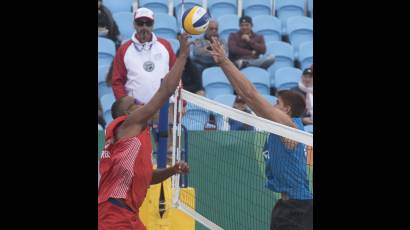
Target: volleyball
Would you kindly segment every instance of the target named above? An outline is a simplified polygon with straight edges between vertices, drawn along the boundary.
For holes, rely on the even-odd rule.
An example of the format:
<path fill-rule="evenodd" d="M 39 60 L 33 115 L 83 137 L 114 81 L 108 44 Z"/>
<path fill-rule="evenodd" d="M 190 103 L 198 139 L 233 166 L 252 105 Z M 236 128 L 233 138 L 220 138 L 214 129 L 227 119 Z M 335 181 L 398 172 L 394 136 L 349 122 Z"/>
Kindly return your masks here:
<path fill-rule="evenodd" d="M 182 25 L 184 30 L 188 33 L 192 35 L 198 35 L 204 33 L 207 29 L 209 22 L 210 17 L 206 10 L 203 8 L 199 6 L 193 6 L 185 11 L 182 17 Z"/>

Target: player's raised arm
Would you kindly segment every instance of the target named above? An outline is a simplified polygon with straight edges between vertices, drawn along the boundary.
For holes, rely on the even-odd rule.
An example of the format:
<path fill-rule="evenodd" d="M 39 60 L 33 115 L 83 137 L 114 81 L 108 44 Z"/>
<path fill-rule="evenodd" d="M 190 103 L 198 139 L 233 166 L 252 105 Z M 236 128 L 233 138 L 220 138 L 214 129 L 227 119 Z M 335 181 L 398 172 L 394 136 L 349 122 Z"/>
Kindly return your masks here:
<path fill-rule="evenodd" d="M 154 95 L 148 103 L 129 115 L 125 125 L 142 124 L 146 123 L 162 106 L 169 98 L 175 91 L 180 81 L 186 62 L 187 57 L 189 54 L 189 47 L 190 43 L 188 40 L 188 36 L 185 32 L 179 37 L 180 47 L 180 52 L 177 58 L 175 63 L 171 69 L 168 73 L 163 79 L 163 81 L 158 91 Z"/>
<path fill-rule="evenodd" d="M 285 113 L 278 109 L 273 107 L 266 99 L 261 96 L 254 86 L 239 70 L 225 55 L 224 51 L 223 46 L 219 41 L 213 38 L 213 42 L 211 43 L 212 51 L 210 51 L 216 63 L 220 66 L 230 82 L 233 86 L 237 93 L 243 98 L 246 103 L 256 114 L 258 116 L 283 124 L 292 127 L 296 127 L 289 116 Z"/>

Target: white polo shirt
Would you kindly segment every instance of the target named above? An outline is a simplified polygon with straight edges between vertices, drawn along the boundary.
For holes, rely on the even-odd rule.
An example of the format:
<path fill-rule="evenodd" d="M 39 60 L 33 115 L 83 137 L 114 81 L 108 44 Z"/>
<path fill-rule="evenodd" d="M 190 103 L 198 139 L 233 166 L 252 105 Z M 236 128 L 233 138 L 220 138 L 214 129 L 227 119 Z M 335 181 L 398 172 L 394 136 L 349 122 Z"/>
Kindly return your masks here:
<path fill-rule="evenodd" d="M 132 39 L 122 45 L 118 50 L 114 60 L 112 85 L 115 96 L 117 99 L 126 95 L 132 96 L 144 103 L 148 102 L 159 88 L 161 81 L 169 71 L 174 63 L 176 58 L 171 46 L 167 41 L 161 38 L 157 38 L 153 32 L 152 35 L 152 41 L 142 44 L 135 38 L 135 34 L 134 32 Z"/>

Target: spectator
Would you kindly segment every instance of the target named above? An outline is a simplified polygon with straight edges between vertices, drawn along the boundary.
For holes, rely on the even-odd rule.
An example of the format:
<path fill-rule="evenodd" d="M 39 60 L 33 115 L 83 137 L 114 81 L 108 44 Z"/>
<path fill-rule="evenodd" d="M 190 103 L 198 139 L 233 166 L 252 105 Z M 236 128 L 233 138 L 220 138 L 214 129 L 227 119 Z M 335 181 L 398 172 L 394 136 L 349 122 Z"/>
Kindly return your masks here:
<path fill-rule="evenodd" d="M 224 48 L 227 56 L 228 52 L 228 48 L 226 43 L 223 39 L 219 38 L 218 31 L 218 23 L 214 20 L 210 20 L 209 23 L 208 27 L 203 37 L 203 38 L 196 39 L 194 42 L 193 55 L 192 61 L 196 65 L 199 70 L 200 74 L 206 68 L 216 66 L 216 64 L 213 59 L 211 54 L 209 53 L 210 47 L 211 38 L 216 37 L 224 46 Z"/>
<path fill-rule="evenodd" d="M 108 38 L 112 40 L 116 45 L 117 49 L 121 43 L 120 39 L 119 38 L 119 31 L 118 27 L 115 22 L 109 9 L 103 5 L 102 0 L 98 0 L 98 32 L 99 36 L 103 36 Z"/>
<path fill-rule="evenodd" d="M 236 66 L 240 69 L 247 66 L 253 66 L 260 67 L 266 69 L 272 64 L 274 63 L 274 57 L 272 54 L 266 55 L 262 55 L 266 53 L 266 48 L 264 39 L 263 35 L 257 34 L 252 31 L 252 18 L 248 16 L 242 16 L 239 21 L 240 29 L 238 32 L 232 33 L 229 36 L 228 42 L 229 52 L 229 58 L 234 62 Z"/>
<path fill-rule="evenodd" d="M 176 57 L 169 42 L 162 38 L 159 38 L 152 32 L 154 23 L 154 15 L 152 11 L 146 8 L 138 8 L 134 15 L 134 27 L 136 31 L 133 35 L 132 39 L 121 45 L 116 54 L 114 61 L 112 75 L 112 85 L 115 97 L 118 99 L 127 95 L 132 96 L 144 103 L 148 102 L 158 89 L 162 80 L 168 72 L 175 62 Z"/>
<path fill-rule="evenodd" d="M 188 56 L 186 63 L 182 77 L 183 88 L 188 91 L 194 93 L 203 94 L 205 94 L 199 91 L 203 91 L 202 82 L 202 78 L 201 74 L 198 69 L 190 58 Z M 179 49 L 176 54 L 179 55 Z M 176 36 L 178 37 L 181 35 L 179 34 Z"/>
<path fill-rule="evenodd" d="M 209 118 L 207 122 L 204 126 L 204 130 L 208 130 L 206 131 L 213 130 L 217 130 L 218 128 L 215 116 L 213 115 L 215 114 L 210 114 Z"/>
<path fill-rule="evenodd" d="M 229 119 L 230 130 L 254 130 L 254 128 L 253 127 L 235 120 L 233 119 Z M 239 96 L 237 96 L 234 103 L 233 107 L 239 110 L 249 113 L 251 113 L 250 109 L 248 107 L 243 99 Z"/>
<path fill-rule="evenodd" d="M 299 83 L 298 82 L 298 87 L 293 88 L 292 90 L 296 91 L 304 95 L 306 102 L 306 111 L 303 115 L 303 121 L 304 125 L 314 124 L 313 123 L 313 72 L 312 67 L 311 67 L 304 70 L 302 77 Z"/>
<path fill-rule="evenodd" d="M 106 122 L 103 116 L 103 111 L 100 100 L 98 97 L 98 124 L 100 124 L 103 128 L 104 130 L 105 128 Z"/>

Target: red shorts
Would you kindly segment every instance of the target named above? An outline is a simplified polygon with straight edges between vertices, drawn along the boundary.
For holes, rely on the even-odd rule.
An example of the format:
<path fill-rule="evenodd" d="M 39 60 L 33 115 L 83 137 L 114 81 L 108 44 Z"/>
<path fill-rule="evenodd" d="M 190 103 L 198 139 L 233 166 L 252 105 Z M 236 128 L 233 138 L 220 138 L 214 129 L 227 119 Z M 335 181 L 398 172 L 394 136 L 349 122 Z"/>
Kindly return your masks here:
<path fill-rule="evenodd" d="M 147 230 L 143 223 L 139 219 L 138 214 L 134 213 L 127 209 L 115 205 L 107 201 L 106 201 L 98 205 L 98 229 L 101 230 Z"/>

